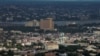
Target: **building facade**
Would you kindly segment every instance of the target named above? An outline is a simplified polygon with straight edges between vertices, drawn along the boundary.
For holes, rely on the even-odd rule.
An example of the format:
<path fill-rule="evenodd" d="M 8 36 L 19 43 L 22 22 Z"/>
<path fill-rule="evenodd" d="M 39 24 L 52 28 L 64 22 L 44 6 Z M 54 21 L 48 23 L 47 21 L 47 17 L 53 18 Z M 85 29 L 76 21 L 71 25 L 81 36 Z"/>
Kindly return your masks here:
<path fill-rule="evenodd" d="M 43 20 L 45 19 L 41 19 L 40 22 L 40 29 L 47 30 L 53 30 L 54 28 L 54 23 L 52 18 L 46 18 L 48 19 Z"/>

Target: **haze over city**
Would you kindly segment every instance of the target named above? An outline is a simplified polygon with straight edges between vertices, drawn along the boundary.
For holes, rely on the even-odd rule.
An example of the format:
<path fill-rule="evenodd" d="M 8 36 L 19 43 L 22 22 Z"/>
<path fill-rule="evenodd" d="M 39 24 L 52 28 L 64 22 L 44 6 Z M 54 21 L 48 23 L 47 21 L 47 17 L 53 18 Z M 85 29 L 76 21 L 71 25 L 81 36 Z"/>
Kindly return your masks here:
<path fill-rule="evenodd" d="M 0 0 L 0 56 L 100 56 L 100 4 L 99 0 Z"/>

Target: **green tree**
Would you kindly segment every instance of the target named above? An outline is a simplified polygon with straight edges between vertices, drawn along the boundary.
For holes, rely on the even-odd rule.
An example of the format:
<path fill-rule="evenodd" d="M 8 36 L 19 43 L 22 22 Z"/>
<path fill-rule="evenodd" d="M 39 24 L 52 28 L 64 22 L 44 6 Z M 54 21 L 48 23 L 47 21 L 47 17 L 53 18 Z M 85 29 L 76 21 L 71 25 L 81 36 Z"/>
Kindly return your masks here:
<path fill-rule="evenodd" d="M 14 56 L 14 52 L 10 50 L 7 52 L 7 56 Z"/>
<path fill-rule="evenodd" d="M 0 50 L 0 56 L 7 56 L 6 51 L 2 50 L 1 52 Z"/>
<path fill-rule="evenodd" d="M 17 44 L 16 47 L 21 50 L 23 47 L 21 44 Z"/>

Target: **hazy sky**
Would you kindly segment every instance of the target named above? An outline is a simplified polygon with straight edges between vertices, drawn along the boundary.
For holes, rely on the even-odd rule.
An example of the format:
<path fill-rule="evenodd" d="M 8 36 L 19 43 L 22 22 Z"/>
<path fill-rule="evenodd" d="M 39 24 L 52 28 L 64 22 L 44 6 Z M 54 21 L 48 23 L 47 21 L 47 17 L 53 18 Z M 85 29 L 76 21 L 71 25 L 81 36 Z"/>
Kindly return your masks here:
<path fill-rule="evenodd" d="M 100 1 L 100 0 L 15 0 L 16 1 Z M 7 0 L 8 1 L 15 1 L 13 0 Z M 3 1 L 7 1 L 5 0 L 3 0 Z"/>
<path fill-rule="evenodd" d="M 54 1 L 100 1 L 100 0 L 51 0 Z M 52 1 L 50 0 L 43 0 L 46 1 Z M 42 0 L 38 0 L 40 1 Z"/>

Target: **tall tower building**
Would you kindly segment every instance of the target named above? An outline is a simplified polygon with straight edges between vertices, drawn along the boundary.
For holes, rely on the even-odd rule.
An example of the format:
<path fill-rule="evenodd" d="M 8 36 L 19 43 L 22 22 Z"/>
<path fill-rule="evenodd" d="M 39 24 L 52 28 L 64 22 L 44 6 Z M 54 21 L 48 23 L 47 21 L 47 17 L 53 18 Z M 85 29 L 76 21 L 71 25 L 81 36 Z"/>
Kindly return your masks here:
<path fill-rule="evenodd" d="M 66 37 L 64 37 L 64 33 L 60 33 L 59 40 L 60 44 L 61 44 L 65 43 Z"/>
<path fill-rule="evenodd" d="M 48 18 L 46 19 L 41 19 L 40 22 L 40 29 L 47 30 L 53 30 L 54 28 L 54 23 L 52 18 Z"/>

